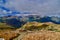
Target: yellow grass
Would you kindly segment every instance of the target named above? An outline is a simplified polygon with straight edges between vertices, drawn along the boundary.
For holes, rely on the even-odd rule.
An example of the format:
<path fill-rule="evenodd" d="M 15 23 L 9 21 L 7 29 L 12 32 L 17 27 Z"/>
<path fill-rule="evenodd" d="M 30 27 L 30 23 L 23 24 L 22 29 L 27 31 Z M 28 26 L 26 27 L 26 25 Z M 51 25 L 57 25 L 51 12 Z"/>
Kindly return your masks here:
<path fill-rule="evenodd" d="M 60 24 L 55 24 L 50 22 L 44 23 L 33 22 L 29 22 L 22 26 L 22 29 L 29 30 L 45 30 L 56 31 L 60 32 Z"/>
<path fill-rule="evenodd" d="M 5 38 L 6 40 L 12 40 L 14 38 L 14 40 L 17 40 L 18 39 L 19 40 L 21 39 L 21 40 L 60 40 L 60 24 L 54 24 L 55 23 L 47 22 L 47 23 L 39 23 L 39 22 L 29 22 L 27 23 L 20 28 L 19 29 L 13 30 L 13 29 L 6 29 L 12 27 L 4 23 L 0 23 L 0 28 L 5 28 L 4 30 L 0 30 L 0 37 Z M 17 39 L 15 39 L 15 37 L 17 37 Z M 42 31 L 41 30 L 42 30 Z M 18 37 L 17 36 L 18 36 Z"/>
<path fill-rule="evenodd" d="M 37 31 L 39 32 L 35 32 L 29 33 L 25 35 L 24 36 L 21 40 L 60 40 L 60 33 L 58 32 L 46 31 Z"/>
<path fill-rule="evenodd" d="M 0 23 L 0 28 L 14 28 L 12 26 L 8 25 L 5 23 Z"/>

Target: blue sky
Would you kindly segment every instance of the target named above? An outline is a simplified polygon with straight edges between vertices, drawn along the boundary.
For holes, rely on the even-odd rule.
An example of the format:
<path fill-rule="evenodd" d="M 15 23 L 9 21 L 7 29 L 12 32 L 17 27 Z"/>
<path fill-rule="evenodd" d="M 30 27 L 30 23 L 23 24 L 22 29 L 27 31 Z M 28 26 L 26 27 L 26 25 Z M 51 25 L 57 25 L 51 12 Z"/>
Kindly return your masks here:
<path fill-rule="evenodd" d="M 59 16 L 60 14 L 60 0 L 6 0 L 6 3 L 2 4 L 2 6 L 9 8 L 11 10 L 16 10 L 20 12 L 29 11 L 27 12 L 32 12 L 34 14 L 47 15 L 52 15 Z M 1 3 L 0 2 L 0 4 L 1 4 Z"/>

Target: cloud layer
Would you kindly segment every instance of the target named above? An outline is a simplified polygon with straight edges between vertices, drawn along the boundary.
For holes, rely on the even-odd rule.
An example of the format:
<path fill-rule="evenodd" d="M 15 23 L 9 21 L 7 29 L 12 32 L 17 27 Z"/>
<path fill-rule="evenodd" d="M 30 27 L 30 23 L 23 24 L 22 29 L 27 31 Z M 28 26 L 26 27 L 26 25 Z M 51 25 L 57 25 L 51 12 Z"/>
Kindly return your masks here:
<path fill-rule="evenodd" d="M 4 6 L 11 9 L 11 10 L 15 10 L 23 12 L 24 11 L 28 11 L 36 14 L 45 15 L 52 15 L 59 16 L 60 14 L 60 0 L 7 0 L 6 4 L 4 4 Z"/>

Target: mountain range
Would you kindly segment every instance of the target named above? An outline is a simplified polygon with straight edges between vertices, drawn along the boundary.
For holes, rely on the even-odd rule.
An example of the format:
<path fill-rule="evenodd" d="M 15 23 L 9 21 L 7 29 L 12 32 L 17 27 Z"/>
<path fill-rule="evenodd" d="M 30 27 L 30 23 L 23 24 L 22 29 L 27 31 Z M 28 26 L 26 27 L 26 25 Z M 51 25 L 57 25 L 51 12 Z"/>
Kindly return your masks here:
<path fill-rule="evenodd" d="M 6 16 L 7 17 L 1 17 L 0 19 L 0 23 L 7 23 L 7 24 L 12 26 L 16 28 L 18 28 L 25 24 L 25 23 L 30 22 L 35 22 L 33 21 L 45 23 L 46 22 L 51 22 L 56 24 L 60 24 L 60 18 L 58 17 L 51 16 L 53 17 L 46 16 L 42 17 L 41 17 L 37 15 L 30 15 L 28 16 L 18 16 L 20 17 L 16 16 L 8 16 L 10 17 Z"/>

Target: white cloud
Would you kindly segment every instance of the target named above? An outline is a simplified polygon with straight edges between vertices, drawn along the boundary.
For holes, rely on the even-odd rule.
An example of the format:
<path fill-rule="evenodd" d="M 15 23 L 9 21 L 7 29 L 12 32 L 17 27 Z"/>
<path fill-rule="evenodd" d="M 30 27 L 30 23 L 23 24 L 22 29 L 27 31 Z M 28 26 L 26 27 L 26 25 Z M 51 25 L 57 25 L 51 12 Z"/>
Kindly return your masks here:
<path fill-rule="evenodd" d="M 58 15 L 59 12 L 60 14 L 60 2 L 59 4 L 60 1 L 58 0 L 8 0 L 6 4 L 5 3 L 5 7 L 12 8 L 14 8 L 19 11 L 23 11 L 21 12 L 25 11 L 29 11 L 33 13 L 35 13 L 35 12 L 40 14 L 43 15 Z M 14 9 L 10 9 L 12 10 Z"/>

